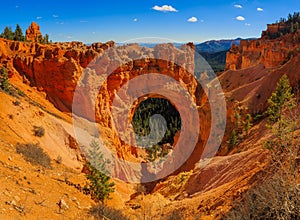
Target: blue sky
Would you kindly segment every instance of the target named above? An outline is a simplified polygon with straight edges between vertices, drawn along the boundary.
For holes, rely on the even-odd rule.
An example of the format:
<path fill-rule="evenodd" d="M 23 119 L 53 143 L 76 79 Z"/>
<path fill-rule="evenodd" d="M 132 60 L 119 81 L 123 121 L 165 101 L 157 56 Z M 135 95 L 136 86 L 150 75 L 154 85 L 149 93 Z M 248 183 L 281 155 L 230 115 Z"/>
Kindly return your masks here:
<path fill-rule="evenodd" d="M 201 42 L 213 39 L 226 39 L 240 37 L 259 37 L 262 30 L 266 29 L 266 24 L 274 22 L 281 17 L 287 17 L 288 13 L 292 13 L 296 11 L 300 11 L 300 5 L 299 0 L 281 0 L 238 0 L 234 1 L 226 0 L 178 0 L 174 1 L 164 0 L 152 0 L 102 1 L 80 0 L 82 1 L 58 0 L 46 1 L 26 0 L 11 1 L 1 2 L 0 26 L 0 30 L 3 30 L 5 26 L 10 26 L 14 29 L 16 24 L 20 24 L 24 32 L 33 20 L 40 25 L 43 34 L 48 33 L 53 41 L 82 41 L 86 43 L 95 42 L 104 42 L 110 40 L 121 42 L 138 38 L 149 37 L 166 38 L 181 42 Z"/>

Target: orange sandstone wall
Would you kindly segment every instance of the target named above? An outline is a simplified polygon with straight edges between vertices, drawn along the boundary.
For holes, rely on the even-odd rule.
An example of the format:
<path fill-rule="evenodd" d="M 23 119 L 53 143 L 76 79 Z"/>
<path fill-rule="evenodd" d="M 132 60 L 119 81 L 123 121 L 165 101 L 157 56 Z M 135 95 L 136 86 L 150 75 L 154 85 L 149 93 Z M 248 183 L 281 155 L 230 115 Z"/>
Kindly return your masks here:
<path fill-rule="evenodd" d="M 237 70 L 255 66 L 259 64 L 263 64 L 267 68 L 272 68 L 277 67 L 285 63 L 290 57 L 293 50 L 297 49 L 300 39 L 300 34 L 299 32 L 295 34 L 289 34 L 277 39 L 271 40 L 266 37 L 261 38 L 256 40 L 242 40 L 239 46 L 233 45 L 229 52 L 227 52 L 226 59 L 226 63 L 225 70 Z M 274 31 L 278 31 L 278 25 L 269 25 L 267 32 L 274 33 Z"/>

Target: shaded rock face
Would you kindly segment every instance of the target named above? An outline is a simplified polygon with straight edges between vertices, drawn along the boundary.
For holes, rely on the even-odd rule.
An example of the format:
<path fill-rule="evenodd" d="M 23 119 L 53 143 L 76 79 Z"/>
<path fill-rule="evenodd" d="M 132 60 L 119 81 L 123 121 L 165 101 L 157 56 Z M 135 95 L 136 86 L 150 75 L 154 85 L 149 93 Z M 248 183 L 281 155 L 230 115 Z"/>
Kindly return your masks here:
<path fill-rule="evenodd" d="M 43 36 L 42 35 L 40 31 L 40 28 L 38 24 L 34 22 L 32 22 L 28 29 L 26 31 L 26 41 L 31 42 L 38 42 L 38 39 Z"/>
<path fill-rule="evenodd" d="M 299 45 L 300 39 L 300 32 L 286 35 L 277 39 L 271 40 L 265 37 L 255 40 L 241 40 L 240 46 L 233 45 L 229 51 L 226 56 L 226 63 L 225 70 L 237 70 L 255 66 L 259 64 L 263 64 L 266 68 L 270 68 L 277 67 L 285 63 L 290 58 L 293 51 L 297 49 L 297 45 Z M 281 27 L 277 25 L 268 25 L 268 31 L 263 32 L 263 36 L 267 33 L 275 33 L 279 31 Z"/>

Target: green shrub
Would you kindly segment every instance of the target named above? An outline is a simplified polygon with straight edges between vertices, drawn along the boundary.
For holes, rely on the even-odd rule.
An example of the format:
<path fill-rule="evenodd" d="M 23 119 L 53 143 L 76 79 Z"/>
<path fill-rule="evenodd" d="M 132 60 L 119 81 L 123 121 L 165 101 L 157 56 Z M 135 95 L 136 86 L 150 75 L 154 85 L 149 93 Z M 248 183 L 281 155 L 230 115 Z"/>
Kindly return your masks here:
<path fill-rule="evenodd" d="M 25 94 L 22 90 L 18 89 L 17 90 L 17 94 L 22 97 L 26 96 L 25 95 Z"/>
<path fill-rule="evenodd" d="M 51 160 L 48 154 L 44 152 L 42 148 L 38 145 L 40 144 L 35 144 L 31 143 L 23 144 L 18 143 L 16 147 L 16 152 L 22 155 L 27 162 L 29 162 L 34 165 L 38 165 L 42 166 L 46 168 L 51 168 Z"/>
<path fill-rule="evenodd" d="M 252 123 L 252 118 L 250 114 L 247 114 L 246 117 L 245 121 L 243 122 L 244 130 L 247 136 L 248 136 L 249 132 L 249 131 L 251 128 L 253 124 Z"/>
<path fill-rule="evenodd" d="M 229 143 L 229 150 L 232 150 L 235 145 L 236 145 L 238 140 L 237 139 L 236 131 L 234 130 L 233 130 L 230 136 Z"/>
<path fill-rule="evenodd" d="M 260 113 L 258 113 L 254 115 L 253 122 L 255 123 L 261 120 L 264 116 L 263 112 L 262 114 Z"/>

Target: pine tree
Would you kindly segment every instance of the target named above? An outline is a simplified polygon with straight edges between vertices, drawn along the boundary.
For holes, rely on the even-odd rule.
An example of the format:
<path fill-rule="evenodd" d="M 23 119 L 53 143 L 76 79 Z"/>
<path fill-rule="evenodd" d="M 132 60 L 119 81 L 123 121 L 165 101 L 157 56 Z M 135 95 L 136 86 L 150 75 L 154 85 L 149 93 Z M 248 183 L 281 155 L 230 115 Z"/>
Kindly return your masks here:
<path fill-rule="evenodd" d="M 13 40 L 14 38 L 14 34 L 11 28 L 12 27 L 5 27 L 5 28 L 2 34 L 1 33 L 1 37 L 6 39 L 9 40 Z"/>
<path fill-rule="evenodd" d="M 294 27 L 293 23 L 291 23 L 290 32 L 290 33 L 294 33 Z"/>
<path fill-rule="evenodd" d="M 43 36 L 41 35 L 37 36 L 36 37 L 36 42 L 39 43 L 43 44 L 44 40 Z"/>
<path fill-rule="evenodd" d="M 266 143 L 266 147 L 272 149 L 275 145 L 281 152 L 284 147 L 289 146 L 293 137 L 293 131 L 295 128 L 295 122 L 286 114 L 296 106 L 296 100 L 292 92 L 292 88 L 290 85 L 288 77 L 284 74 L 279 81 L 277 85 L 276 91 L 273 93 L 268 101 L 269 102 L 269 106 L 267 110 L 269 116 L 267 124 L 268 128 L 272 129 L 272 133 L 274 134 L 274 139 Z"/>
<path fill-rule="evenodd" d="M 46 44 L 50 43 L 49 42 L 49 35 L 47 33 L 44 37 L 43 43 Z"/>
<path fill-rule="evenodd" d="M 6 92 L 9 92 L 10 90 L 10 84 L 8 75 L 7 71 L 5 67 L 2 67 L 0 74 L 0 88 Z"/>
<path fill-rule="evenodd" d="M 233 130 L 230 136 L 229 143 L 229 150 L 230 150 L 236 145 L 237 141 L 237 135 L 235 130 Z"/>
<path fill-rule="evenodd" d="M 87 154 L 88 162 L 89 160 L 90 164 L 98 170 L 104 173 L 106 172 L 106 162 L 103 157 L 103 153 L 102 155 L 101 150 L 99 143 L 95 140 L 93 139 L 90 144 L 90 147 Z"/>
<path fill-rule="evenodd" d="M 290 85 L 288 77 L 284 74 L 279 81 L 277 85 L 276 91 L 272 94 L 268 101 L 269 102 L 269 106 L 267 110 L 267 112 L 269 116 L 268 122 L 268 126 L 272 126 L 273 125 L 277 122 L 281 120 L 283 113 L 285 110 L 289 110 L 295 107 L 295 99 L 293 94 L 292 93 L 292 88 Z"/>
<path fill-rule="evenodd" d="M 104 199 L 109 199 L 109 196 L 111 192 L 114 192 L 114 182 L 112 182 L 110 181 L 110 177 L 100 171 L 93 166 L 92 166 L 90 162 L 87 162 L 86 164 L 86 168 L 87 168 L 89 172 L 86 175 L 87 178 L 90 182 L 89 187 L 93 194 L 93 195 L 97 201 L 99 201 L 103 203 L 106 200 Z"/>
<path fill-rule="evenodd" d="M 297 22 L 295 22 L 294 26 L 294 30 L 296 33 L 299 28 L 299 23 Z"/>
<path fill-rule="evenodd" d="M 14 40 L 19 41 L 25 41 L 25 37 L 19 24 L 17 24 L 16 27 L 14 34 Z"/>
<path fill-rule="evenodd" d="M 248 136 L 250 128 L 252 127 L 252 122 L 251 124 L 252 118 L 250 114 L 248 114 L 247 113 L 246 118 L 243 124 L 244 126 L 244 130 L 247 136 Z"/>
<path fill-rule="evenodd" d="M 89 181 L 89 187 L 97 201 L 101 201 L 103 203 L 105 199 L 108 199 L 111 192 L 114 192 L 114 182 L 111 181 L 109 176 L 105 174 L 105 169 L 106 163 L 103 158 L 103 155 L 100 150 L 100 145 L 94 140 L 92 140 L 89 151 L 87 156 L 89 160 L 86 164 L 86 169 L 87 167 L 88 172 L 86 176 Z"/>

